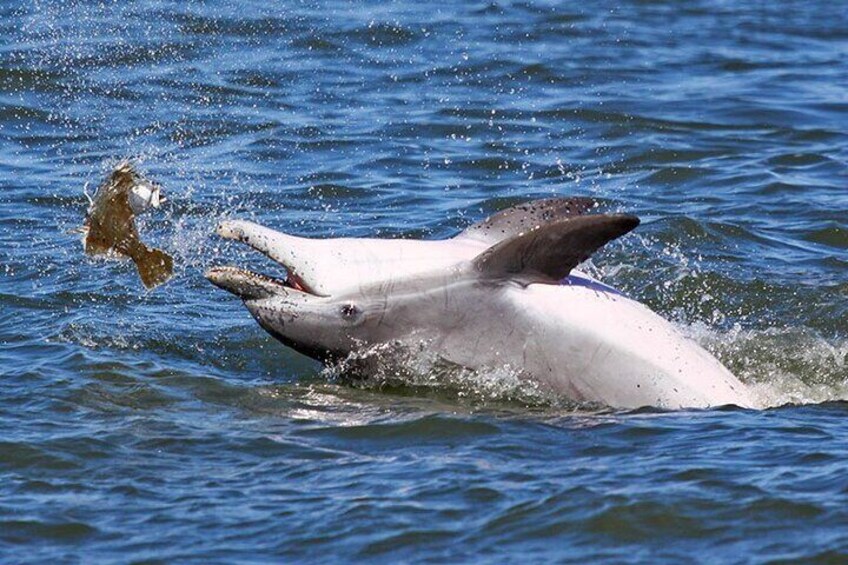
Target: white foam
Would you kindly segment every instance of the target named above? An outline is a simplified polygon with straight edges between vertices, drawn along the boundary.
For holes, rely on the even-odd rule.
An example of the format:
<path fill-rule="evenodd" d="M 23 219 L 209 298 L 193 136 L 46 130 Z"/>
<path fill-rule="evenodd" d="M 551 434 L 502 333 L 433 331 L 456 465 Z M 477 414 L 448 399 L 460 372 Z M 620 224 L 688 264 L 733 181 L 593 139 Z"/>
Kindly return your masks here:
<path fill-rule="evenodd" d="M 774 327 L 762 329 L 744 329 L 739 324 L 724 332 L 699 323 L 684 327 L 683 331 L 713 353 L 745 383 L 751 388 L 761 406 L 772 407 L 788 404 L 809 404 L 833 401 L 848 400 L 848 339 L 828 338 L 813 330 L 805 327 Z"/>

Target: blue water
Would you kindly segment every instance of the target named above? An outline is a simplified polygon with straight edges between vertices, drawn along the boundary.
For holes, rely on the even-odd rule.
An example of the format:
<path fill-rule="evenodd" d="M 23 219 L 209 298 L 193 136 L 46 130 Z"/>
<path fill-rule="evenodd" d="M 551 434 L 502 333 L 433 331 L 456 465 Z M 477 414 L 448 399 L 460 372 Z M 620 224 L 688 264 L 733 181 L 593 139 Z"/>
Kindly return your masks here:
<path fill-rule="evenodd" d="M 450 3 L 79 2 L 0 2 L 0 562 L 682 562 L 844 562 L 848 557 L 848 9 L 841 2 L 492 2 Z M 399 376 L 352 384 L 278 344 L 256 325 L 238 301 L 208 285 L 203 268 L 226 261 L 268 270 L 256 253 L 213 237 L 220 218 L 248 218 L 301 235 L 442 238 L 509 204 L 552 195 L 587 195 L 644 220 L 636 232 L 594 256 L 588 272 L 659 311 L 720 358 L 770 409 L 668 413 L 598 411 L 525 390 L 506 374 L 452 382 Z M 144 292 L 130 264 L 85 258 L 77 234 L 87 203 L 83 195 L 122 157 L 133 157 L 170 199 L 161 212 L 141 218 L 143 236 L 176 256 L 177 276 L 155 292 Z"/>

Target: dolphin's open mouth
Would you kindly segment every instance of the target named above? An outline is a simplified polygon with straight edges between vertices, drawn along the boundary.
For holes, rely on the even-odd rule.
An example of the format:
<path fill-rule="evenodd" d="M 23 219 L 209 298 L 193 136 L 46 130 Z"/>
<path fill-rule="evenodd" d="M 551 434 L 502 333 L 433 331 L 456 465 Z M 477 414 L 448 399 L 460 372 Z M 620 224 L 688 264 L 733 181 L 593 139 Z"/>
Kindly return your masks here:
<path fill-rule="evenodd" d="M 236 295 L 245 300 L 259 299 L 277 295 L 285 295 L 292 291 L 315 296 L 320 295 L 303 278 L 286 259 L 286 254 L 278 252 L 279 243 L 271 240 L 278 235 L 261 226 L 241 221 L 223 222 L 218 226 L 217 232 L 220 236 L 247 244 L 261 252 L 286 269 L 286 277 L 282 279 L 232 266 L 213 267 L 205 273 L 207 279 L 215 285 Z"/>
<path fill-rule="evenodd" d="M 245 222 L 225 222 L 218 226 L 218 234 L 227 239 L 233 239 L 247 244 L 271 258 L 286 270 L 286 277 L 282 279 L 236 267 L 228 266 L 213 267 L 206 272 L 206 277 L 214 285 L 232 293 L 244 300 L 254 300 L 277 295 L 284 295 L 292 291 L 313 295 L 319 295 L 301 277 L 283 256 L 277 253 L 267 239 L 264 228 Z M 250 233 L 261 229 L 260 233 Z"/>

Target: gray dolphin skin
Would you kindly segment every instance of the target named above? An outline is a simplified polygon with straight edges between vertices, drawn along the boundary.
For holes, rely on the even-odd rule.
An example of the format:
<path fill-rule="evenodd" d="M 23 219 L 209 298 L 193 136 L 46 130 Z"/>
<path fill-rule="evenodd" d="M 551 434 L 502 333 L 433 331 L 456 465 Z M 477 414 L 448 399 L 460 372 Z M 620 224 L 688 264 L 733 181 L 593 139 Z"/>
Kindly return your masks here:
<path fill-rule="evenodd" d="M 261 327 L 289 347 L 321 361 L 339 360 L 377 346 L 407 351 L 422 351 L 443 361 L 476 371 L 509 370 L 547 390 L 575 401 L 602 404 L 617 408 L 657 407 L 666 409 L 705 408 L 727 405 L 756 406 L 744 384 L 697 344 L 681 335 L 673 325 L 637 302 L 575 268 L 608 242 L 632 231 L 640 221 L 628 214 L 589 214 L 597 205 L 586 197 L 534 201 L 504 210 L 472 226 L 451 239 L 435 241 L 344 238 L 312 239 L 293 236 L 245 221 L 229 221 L 218 225 L 218 235 L 248 244 L 280 264 L 288 274 L 280 279 L 229 266 L 211 268 L 205 275 L 213 284 L 241 298 Z"/>

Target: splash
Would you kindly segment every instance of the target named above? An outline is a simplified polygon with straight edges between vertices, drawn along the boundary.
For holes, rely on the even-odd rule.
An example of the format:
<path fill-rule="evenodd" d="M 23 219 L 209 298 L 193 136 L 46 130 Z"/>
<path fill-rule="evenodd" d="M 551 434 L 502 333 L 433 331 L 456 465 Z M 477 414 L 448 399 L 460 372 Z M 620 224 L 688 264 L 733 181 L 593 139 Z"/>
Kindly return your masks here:
<path fill-rule="evenodd" d="M 848 339 L 828 338 L 816 331 L 805 327 L 790 327 L 758 329 L 744 329 L 738 324 L 724 332 L 713 329 L 705 324 L 697 323 L 684 328 L 685 332 L 714 354 L 750 388 L 762 407 L 774 407 L 790 404 L 809 404 L 848 400 Z"/>
<path fill-rule="evenodd" d="M 515 405 L 573 410 L 598 407 L 580 404 L 548 390 L 517 368 L 506 365 L 474 369 L 470 369 L 445 360 L 424 340 L 410 342 L 397 341 L 359 347 L 342 359 L 327 366 L 323 372 L 324 377 L 351 384 L 357 387 L 379 390 L 405 391 L 417 394 L 437 395 L 449 400 L 474 406 Z"/>
<path fill-rule="evenodd" d="M 848 349 L 838 288 L 788 280 L 774 281 L 761 272 L 737 265 L 739 258 L 724 256 L 720 261 L 709 254 L 724 252 L 725 246 L 738 245 L 718 229 L 689 218 L 673 218 L 645 226 L 647 233 L 637 234 L 627 240 L 625 247 L 614 249 L 616 255 L 599 267 L 586 263 L 581 267 L 591 274 L 619 288 L 673 322 L 679 330 L 713 354 L 750 388 L 758 405 L 768 408 L 790 404 L 797 405 L 848 400 Z"/>
<path fill-rule="evenodd" d="M 678 326 L 682 332 L 715 355 L 750 388 L 757 405 L 766 408 L 848 400 L 848 340 L 829 339 L 808 328 L 792 328 L 744 329 L 737 325 L 729 331 L 720 331 L 704 323 Z M 360 347 L 343 359 L 325 367 L 322 377 L 361 388 L 410 394 L 438 396 L 451 401 L 474 406 L 513 405 L 572 411 L 597 410 L 596 405 L 582 405 L 547 390 L 515 368 L 506 365 L 472 370 L 441 359 L 424 341 L 412 345 L 395 342 Z"/>

